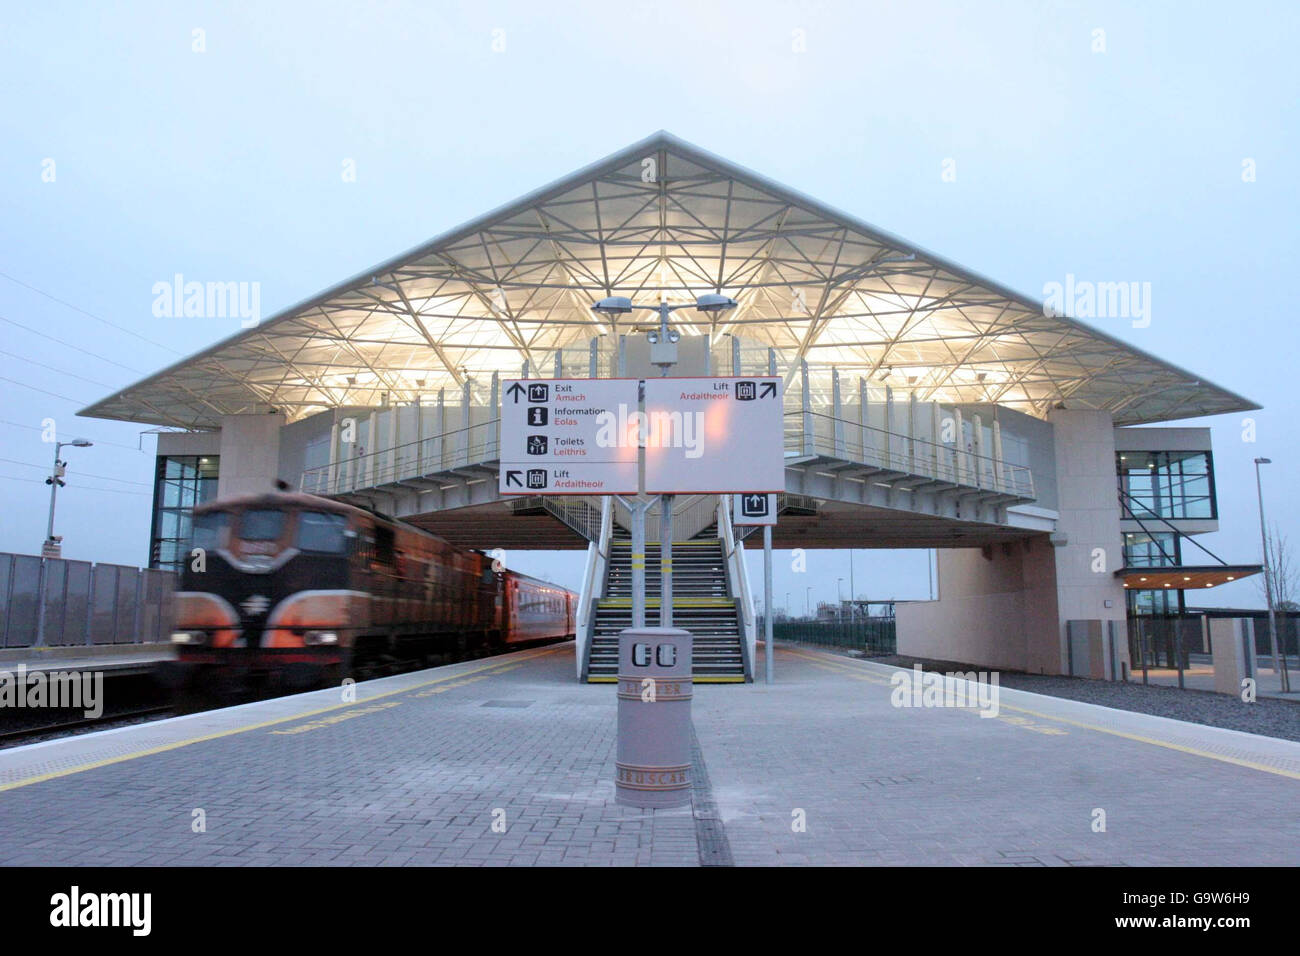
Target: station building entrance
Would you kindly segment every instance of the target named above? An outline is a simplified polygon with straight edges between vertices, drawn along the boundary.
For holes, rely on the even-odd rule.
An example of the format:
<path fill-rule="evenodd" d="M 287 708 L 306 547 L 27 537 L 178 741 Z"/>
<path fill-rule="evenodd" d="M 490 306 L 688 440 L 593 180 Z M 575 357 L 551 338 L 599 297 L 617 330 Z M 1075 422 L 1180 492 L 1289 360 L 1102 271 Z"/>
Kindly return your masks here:
<path fill-rule="evenodd" d="M 1150 425 L 1257 407 L 1245 399 L 886 232 L 663 132 L 372 268 L 97 403 L 82 414 L 173 427 L 159 436 L 159 457 L 194 462 L 195 486 L 224 496 L 266 490 L 276 483 L 377 508 L 468 547 L 586 550 L 578 617 L 578 677 L 598 681 L 612 674 L 611 637 L 626 624 L 633 555 L 629 498 L 501 492 L 503 383 L 511 380 L 646 379 L 663 374 L 662 347 L 676 348 L 671 374 L 700 377 L 775 376 L 781 383 L 782 486 L 777 499 L 776 548 L 938 548 L 938 600 L 898 606 L 899 652 L 990 667 L 1114 677 L 1129 663 L 1125 620 L 1135 592 L 1179 590 L 1194 578 L 1181 563 L 1165 563 L 1160 582 L 1150 582 L 1151 540 L 1217 529 L 1209 430 Z M 753 678 L 756 649 L 755 589 L 743 558 L 753 539 L 733 521 L 730 496 L 700 492 L 676 495 L 670 505 L 674 623 L 696 633 L 696 679 L 738 681 Z M 169 522 L 154 561 L 173 560 L 186 511 L 162 470 L 159 509 Z M 648 515 L 645 558 L 652 615 L 663 572 L 655 554 L 663 513 Z M 642 313 L 592 308 L 610 300 L 669 304 L 671 326 Z M 1199 566 L 1197 586 L 1213 587 L 1231 574 L 1220 564 Z M 1157 462 L 1154 484 L 1136 481 L 1129 459 Z M 735 305 L 724 310 L 699 307 L 721 298 Z"/>

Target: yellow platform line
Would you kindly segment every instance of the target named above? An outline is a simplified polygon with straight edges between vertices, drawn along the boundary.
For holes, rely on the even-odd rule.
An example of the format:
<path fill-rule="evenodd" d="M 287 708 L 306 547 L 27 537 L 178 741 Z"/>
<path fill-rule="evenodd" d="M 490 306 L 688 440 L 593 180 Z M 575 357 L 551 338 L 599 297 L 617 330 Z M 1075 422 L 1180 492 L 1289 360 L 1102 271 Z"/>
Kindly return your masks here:
<path fill-rule="evenodd" d="M 367 706 L 374 701 L 448 681 L 461 679 L 472 674 L 517 664 L 561 650 L 562 646 L 542 649 L 522 658 L 514 657 L 498 661 L 455 674 L 446 675 L 406 687 L 383 692 L 354 702 L 342 703 L 244 726 L 227 729 L 134 752 L 42 774 L 0 785 L 0 793 L 34 784 L 136 759 L 174 750 L 199 743 L 301 720 L 349 707 Z"/>
<path fill-rule="evenodd" d="M 1228 755 L 1218 754 L 1198 748 L 1062 717 L 1046 714 L 1029 709 L 1001 703 L 1000 708 L 1010 710 L 1067 725 L 1187 754 L 1293 779 L 1300 780 L 1300 773 Z M 861 679 L 867 679 L 855 665 L 837 661 L 832 664 L 813 656 L 816 652 L 798 651 L 786 648 L 786 652 Z M 869 682 L 892 684 L 873 674 Z"/>

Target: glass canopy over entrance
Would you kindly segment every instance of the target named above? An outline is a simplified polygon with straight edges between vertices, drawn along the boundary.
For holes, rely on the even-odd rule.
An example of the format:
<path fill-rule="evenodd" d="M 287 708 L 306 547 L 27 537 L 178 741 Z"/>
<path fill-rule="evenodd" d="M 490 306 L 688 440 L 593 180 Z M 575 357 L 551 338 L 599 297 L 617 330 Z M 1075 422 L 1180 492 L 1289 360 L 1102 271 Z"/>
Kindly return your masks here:
<path fill-rule="evenodd" d="M 1051 314 L 1038 302 L 662 132 L 399 256 L 97 403 L 81 414 L 188 428 L 217 428 L 222 415 L 280 410 L 290 422 L 332 407 L 413 403 L 441 389 L 483 388 L 492 373 L 549 375 L 566 348 L 585 356 L 593 339 L 609 342 L 644 329 L 595 314 L 590 306 L 608 295 L 686 303 L 708 293 L 731 295 L 741 306 L 728 314 L 674 313 L 682 334 L 707 336 L 715 349 L 737 336 L 750 348 L 774 349 L 778 371 L 792 378 L 805 361 L 813 378 L 838 372 L 912 394 L 920 401 L 1000 404 L 1040 417 L 1057 404 L 1110 410 L 1117 424 L 1134 424 L 1252 409 L 1257 405 L 1071 319 Z"/>

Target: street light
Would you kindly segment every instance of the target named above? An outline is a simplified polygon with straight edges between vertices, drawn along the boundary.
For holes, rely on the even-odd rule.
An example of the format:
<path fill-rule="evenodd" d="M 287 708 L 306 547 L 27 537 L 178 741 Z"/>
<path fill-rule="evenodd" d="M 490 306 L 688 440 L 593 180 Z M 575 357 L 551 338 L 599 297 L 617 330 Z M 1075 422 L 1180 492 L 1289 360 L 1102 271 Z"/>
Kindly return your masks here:
<path fill-rule="evenodd" d="M 667 376 L 667 370 L 677 362 L 677 345 L 681 334 L 669 325 L 669 313 L 684 308 L 694 308 L 698 311 L 709 314 L 725 313 L 739 306 L 734 298 L 719 294 L 705 294 L 697 297 L 695 302 L 670 305 L 664 300 L 655 305 L 635 305 L 629 297 L 613 296 L 601 299 L 592 306 L 592 310 L 611 320 L 630 313 L 635 309 L 642 309 L 658 312 L 660 326 L 647 332 L 647 340 L 651 347 L 651 362 L 661 369 L 661 374 Z"/>
<path fill-rule="evenodd" d="M 56 442 L 54 461 L 51 475 L 45 480 L 51 487 L 51 494 L 47 527 L 47 537 L 42 548 L 38 587 L 38 614 L 36 640 L 36 646 L 44 646 L 46 595 L 49 576 L 48 571 L 48 558 L 57 557 L 59 553 L 59 540 L 54 537 L 54 521 L 57 489 L 64 484 L 63 480 L 66 464 L 60 458 L 61 448 L 67 446 L 82 448 L 91 447 L 93 443 L 83 438 L 78 438 L 68 442 Z"/>
<path fill-rule="evenodd" d="M 54 537 L 54 521 L 57 491 L 59 487 L 65 484 L 62 480 L 65 473 L 66 463 L 60 460 L 60 454 L 61 448 L 66 446 L 82 448 L 92 447 L 93 443 L 83 438 L 78 438 L 68 442 L 56 442 L 56 448 L 51 476 L 45 480 L 51 487 L 51 493 L 47 529 L 47 547 L 52 548 L 57 543 Z"/>
<path fill-rule="evenodd" d="M 1281 658 L 1279 667 L 1279 652 L 1272 584 L 1273 570 L 1271 566 L 1265 519 L 1260 466 L 1273 463 L 1267 458 L 1258 457 L 1254 459 L 1257 481 L 1257 492 L 1260 516 L 1261 537 L 1264 559 L 1264 568 L 1266 599 L 1268 611 L 1270 646 L 1275 671 L 1280 677 L 1280 688 L 1283 693 L 1289 692 L 1289 676 L 1284 653 Z"/>
<path fill-rule="evenodd" d="M 668 319 L 672 311 L 691 306 L 686 303 L 670 306 L 664 299 L 655 305 L 637 305 L 625 296 L 610 296 L 597 301 L 590 309 L 613 322 L 636 309 L 653 310 L 659 315 L 659 327 L 647 333 L 651 363 L 660 368 L 662 376 L 667 376 L 668 369 L 677 362 L 677 344 L 680 338 L 679 332 L 669 326 Z M 659 627 L 672 627 L 672 496 L 665 493 L 659 497 L 663 511 L 660 532 L 661 589 Z M 634 628 L 645 628 L 646 588 L 644 563 L 634 560 L 632 567 L 632 624 Z M 643 501 L 639 496 L 626 503 L 632 514 L 632 551 L 634 555 L 645 553 L 645 514 L 652 506 L 653 499 Z M 698 297 L 693 305 L 699 312 L 720 313 L 737 307 L 738 303 L 729 297 L 716 294 L 706 294 Z M 771 604 L 771 595 L 765 591 L 765 606 Z"/>

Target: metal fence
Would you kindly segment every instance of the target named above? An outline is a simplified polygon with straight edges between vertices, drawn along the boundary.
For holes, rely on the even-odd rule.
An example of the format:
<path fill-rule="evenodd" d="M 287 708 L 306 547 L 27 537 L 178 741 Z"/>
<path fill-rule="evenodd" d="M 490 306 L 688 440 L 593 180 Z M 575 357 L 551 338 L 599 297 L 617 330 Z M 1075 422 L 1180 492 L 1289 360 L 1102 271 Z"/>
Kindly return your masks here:
<path fill-rule="evenodd" d="M 849 620 L 809 621 L 792 620 L 773 621 L 773 635 L 776 640 L 790 642 L 854 648 L 873 654 L 895 654 L 897 649 L 895 619 L 878 617 Z"/>
<path fill-rule="evenodd" d="M 173 572 L 16 554 L 0 553 L 0 648 L 43 646 L 98 645 L 167 641 L 172 623 L 172 599 L 176 576 Z"/>

